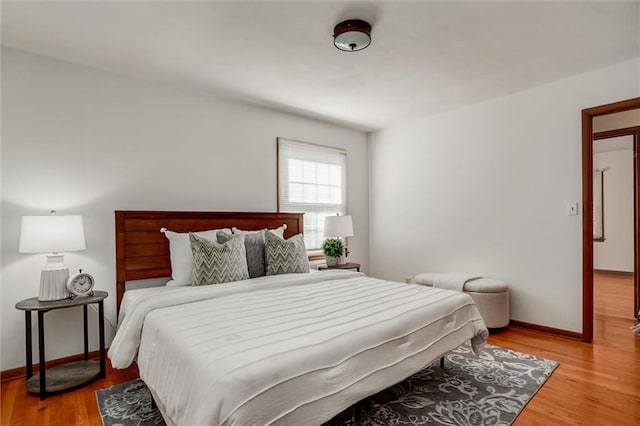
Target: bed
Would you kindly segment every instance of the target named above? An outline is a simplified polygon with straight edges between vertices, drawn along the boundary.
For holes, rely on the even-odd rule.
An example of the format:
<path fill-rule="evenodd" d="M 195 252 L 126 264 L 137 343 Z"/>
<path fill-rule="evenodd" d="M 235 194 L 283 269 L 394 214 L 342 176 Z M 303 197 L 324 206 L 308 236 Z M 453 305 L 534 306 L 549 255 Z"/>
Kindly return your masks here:
<path fill-rule="evenodd" d="M 246 229 L 274 228 L 286 224 L 285 239 L 302 231 L 302 214 L 268 213 L 151 212 L 116 211 L 116 257 L 119 327 L 108 354 L 115 368 L 125 368 L 135 361 L 167 424 L 243 424 L 321 424 L 353 404 L 406 378 L 465 342 L 470 340 L 474 350 L 480 351 L 487 337 L 487 330 L 471 298 L 464 293 L 375 279 L 358 272 L 336 271 L 268 276 L 201 287 L 163 287 L 125 291 L 126 281 L 171 276 L 168 243 L 158 229 L 164 227 L 181 232 L 236 227 Z"/>

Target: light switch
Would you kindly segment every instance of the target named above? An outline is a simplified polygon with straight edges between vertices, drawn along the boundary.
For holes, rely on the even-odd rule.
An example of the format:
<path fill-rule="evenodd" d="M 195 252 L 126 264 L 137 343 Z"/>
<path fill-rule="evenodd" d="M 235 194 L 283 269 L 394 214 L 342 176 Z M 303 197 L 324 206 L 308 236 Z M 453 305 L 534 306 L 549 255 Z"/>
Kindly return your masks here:
<path fill-rule="evenodd" d="M 578 202 L 569 202 L 567 205 L 567 215 L 570 216 L 574 216 L 578 215 Z"/>

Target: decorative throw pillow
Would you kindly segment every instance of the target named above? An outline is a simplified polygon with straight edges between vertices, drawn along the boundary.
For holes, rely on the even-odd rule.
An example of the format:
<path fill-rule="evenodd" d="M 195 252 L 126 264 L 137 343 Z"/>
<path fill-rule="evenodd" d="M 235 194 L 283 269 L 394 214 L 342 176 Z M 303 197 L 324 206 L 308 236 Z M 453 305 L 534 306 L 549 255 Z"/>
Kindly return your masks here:
<path fill-rule="evenodd" d="M 309 272 L 309 263 L 302 233 L 285 240 L 270 232 L 265 232 L 265 243 L 266 275 L 273 275 L 291 273 L 305 273 Z"/>
<path fill-rule="evenodd" d="M 265 230 L 255 231 L 244 234 L 244 240 L 248 272 L 250 278 L 260 277 L 265 275 Z M 217 237 L 217 242 L 221 244 L 238 237 L 224 231 L 218 231 L 216 235 Z"/>
<path fill-rule="evenodd" d="M 192 285 L 193 256 L 190 244 L 189 233 L 182 233 L 174 232 L 162 227 L 161 231 L 169 241 L 170 258 L 172 273 L 172 280 L 167 283 L 168 286 L 183 286 Z M 217 229 L 195 232 L 196 235 L 212 240 L 216 240 L 216 233 L 220 230 L 231 232 L 227 227 L 222 229 Z"/>
<path fill-rule="evenodd" d="M 273 229 L 269 229 L 270 232 L 274 233 L 281 238 L 284 238 L 284 232 L 287 228 L 287 224 L 283 224 L 283 225 L 277 228 Z M 245 235 L 258 232 L 262 232 L 263 230 L 258 231 L 254 231 L 242 230 L 235 227 L 232 227 L 232 231 L 234 235 Z"/>
<path fill-rule="evenodd" d="M 215 242 L 191 233 L 189 235 L 193 257 L 193 286 L 198 286 L 229 282 L 247 279 L 249 278 L 247 269 L 246 256 L 244 241 L 244 236 L 239 236 L 230 240 L 222 245 Z"/>

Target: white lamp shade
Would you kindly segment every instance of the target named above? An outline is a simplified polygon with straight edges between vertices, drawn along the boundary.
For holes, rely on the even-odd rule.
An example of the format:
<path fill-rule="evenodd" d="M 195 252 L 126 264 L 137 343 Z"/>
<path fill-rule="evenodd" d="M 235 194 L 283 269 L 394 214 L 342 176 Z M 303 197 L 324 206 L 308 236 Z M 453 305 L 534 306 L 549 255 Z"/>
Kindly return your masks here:
<path fill-rule="evenodd" d="M 326 216 L 324 224 L 324 237 L 350 237 L 354 236 L 353 226 L 352 221 L 352 217 L 349 215 L 340 216 L 339 214 L 335 216 Z"/>
<path fill-rule="evenodd" d="M 52 215 L 48 216 L 23 216 L 22 221 L 19 248 L 19 252 L 24 253 L 59 253 L 84 250 L 86 248 L 85 241 L 82 216 L 76 215 Z"/>

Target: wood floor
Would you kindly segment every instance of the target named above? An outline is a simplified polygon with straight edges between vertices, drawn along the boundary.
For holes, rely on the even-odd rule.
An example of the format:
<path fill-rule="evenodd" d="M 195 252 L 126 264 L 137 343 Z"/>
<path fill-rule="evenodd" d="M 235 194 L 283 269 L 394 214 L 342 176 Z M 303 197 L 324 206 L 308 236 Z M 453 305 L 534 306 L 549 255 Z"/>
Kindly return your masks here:
<path fill-rule="evenodd" d="M 558 361 L 560 365 L 542 388 L 523 411 L 515 422 L 515 426 L 536 425 L 608 425 L 623 426 L 640 425 L 640 337 L 634 335 L 628 328 L 633 324 L 632 308 L 633 290 L 631 278 L 598 274 L 595 280 L 595 339 L 592 345 L 512 327 L 490 336 L 489 343 Z M 45 401 L 40 401 L 37 396 L 27 393 L 22 379 L 4 383 L 0 386 L 1 398 L 1 425 L 101 425 L 95 398 L 95 390 L 133 379 L 138 375 L 136 367 L 132 367 L 127 370 L 114 370 L 108 367 L 107 378 L 98 380 L 79 389 L 48 397 Z"/>
<path fill-rule="evenodd" d="M 590 344 L 549 336 L 543 336 L 534 332 L 510 328 L 489 338 L 490 343 L 557 361 L 561 364 L 546 383 L 522 412 L 514 424 L 518 426 L 531 425 L 598 425 L 625 426 L 640 425 L 640 337 L 631 332 L 630 328 L 633 324 L 633 278 L 606 274 L 595 274 L 594 279 L 594 342 Z"/>

